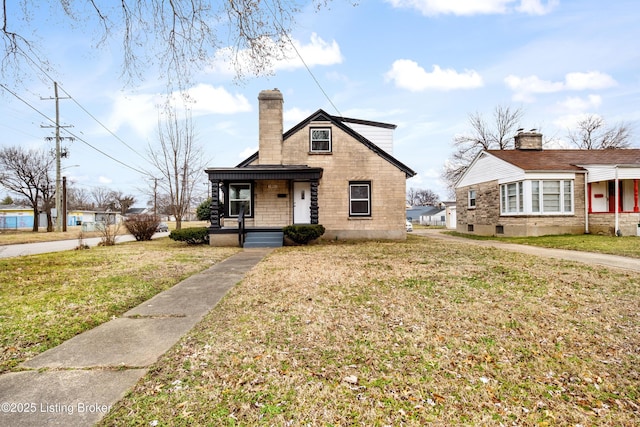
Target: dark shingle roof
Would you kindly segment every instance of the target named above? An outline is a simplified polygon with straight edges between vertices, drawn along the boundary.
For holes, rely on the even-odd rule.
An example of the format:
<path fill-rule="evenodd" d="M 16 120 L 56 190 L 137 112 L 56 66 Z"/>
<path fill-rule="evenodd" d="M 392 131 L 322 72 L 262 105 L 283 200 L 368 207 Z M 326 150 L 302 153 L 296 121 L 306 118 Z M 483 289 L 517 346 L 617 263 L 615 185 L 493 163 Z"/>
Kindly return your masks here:
<path fill-rule="evenodd" d="M 556 170 L 567 171 L 584 170 L 578 165 L 636 165 L 640 166 L 640 149 L 605 149 L 603 150 L 487 150 L 488 153 L 525 170 L 532 171 L 549 171 Z"/>

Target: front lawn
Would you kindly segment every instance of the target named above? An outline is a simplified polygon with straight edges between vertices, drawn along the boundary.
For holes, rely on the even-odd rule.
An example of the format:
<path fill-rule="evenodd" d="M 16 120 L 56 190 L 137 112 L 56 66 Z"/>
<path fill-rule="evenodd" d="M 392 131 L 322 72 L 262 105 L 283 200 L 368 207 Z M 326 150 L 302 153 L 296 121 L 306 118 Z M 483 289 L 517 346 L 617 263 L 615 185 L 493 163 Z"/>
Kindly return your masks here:
<path fill-rule="evenodd" d="M 456 425 L 587 426 L 600 425 L 631 426 L 640 423 L 640 316 L 640 275 L 454 242 L 410 236 L 406 242 L 331 243 L 278 249 L 261 263 L 214 308 L 211 313 L 158 362 L 126 398 L 117 404 L 101 425 L 240 425 L 387 426 Z"/>
<path fill-rule="evenodd" d="M 183 279 L 216 263 L 239 250 L 231 248 L 214 248 L 207 246 L 188 246 L 165 238 L 148 242 L 131 242 L 109 247 L 98 247 L 87 250 L 69 251 L 13 258 L 0 259 L 0 373 L 10 369 L 26 359 L 34 356 L 86 330 L 90 329 L 123 313 Z"/>

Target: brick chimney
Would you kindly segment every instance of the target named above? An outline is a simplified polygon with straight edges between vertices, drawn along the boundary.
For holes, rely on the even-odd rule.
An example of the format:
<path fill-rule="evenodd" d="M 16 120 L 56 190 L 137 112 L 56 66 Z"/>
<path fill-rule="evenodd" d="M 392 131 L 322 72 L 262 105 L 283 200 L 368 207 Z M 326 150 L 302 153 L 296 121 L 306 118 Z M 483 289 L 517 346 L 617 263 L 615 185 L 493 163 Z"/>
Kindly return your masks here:
<path fill-rule="evenodd" d="M 517 135 L 514 137 L 515 141 L 514 145 L 516 150 L 535 150 L 539 151 L 543 149 L 542 146 L 542 134 L 535 131 L 535 129 L 531 129 L 533 130 L 527 132 L 519 131 Z"/>
<path fill-rule="evenodd" d="M 259 156 L 258 163 L 262 165 L 277 165 L 282 164 L 283 124 L 283 96 L 277 88 L 272 90 L 265 90 L 261 91 L 258 97 L 259 103 Z"/>

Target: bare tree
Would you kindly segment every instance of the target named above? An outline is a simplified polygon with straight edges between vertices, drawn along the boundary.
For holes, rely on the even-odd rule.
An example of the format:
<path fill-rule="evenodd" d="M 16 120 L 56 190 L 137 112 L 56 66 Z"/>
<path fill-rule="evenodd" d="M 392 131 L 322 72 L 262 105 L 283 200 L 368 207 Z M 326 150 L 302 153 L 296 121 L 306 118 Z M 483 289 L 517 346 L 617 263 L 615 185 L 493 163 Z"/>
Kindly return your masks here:
<path fill-rule="evenodd" d="M 148 173 L 152 176 L 158 175 L 162 176 L 157 182 L 160 192 L 168 195 L 170 202 L 170 211 L 176 222 L 176 229 L 180 230 L 182 221 L 190 211 L 192 194 L 196 184 L 200 181 L 206 162 L 201 147 L 197 144 L 195 131 L 189 108 L 184 108 L 184 117 L 180 117 L 176 108 L 168 102 L 159 113 L 158 126 L 158 143 L 155 147 L 150 144 L 148 150 L 149 159 L 155 168 L 154 173 Z"/>
<path fill-rule="evenodd" d="M 603 118 L 595 114 L 591 114 L 578 122 L 575 130 L 569 130 L 567 136 L 568 140 L 579 149 L 588 149 L 586 150 L 598 149 L 629 148 L 631 145 L 631 132 L 628 126 L 624 123 L 619 123 L 611 127 L 607 127 Z"/>
<path fill-rule="evenodd" d="M 67 188 L 67 204 L 70 209 L 89 209 L 93 207 L 91 201 L 91 194 L 85 189 L 71 186 Z"/>
<path fill-rule="evenodd" d="M 129 80 L 141 78 L 144 70 L 156 65 L 169 82 L 187 82 L 191 74 L 209 66 L 217 51 L 232 49 L 231 56 L 238 76 L 245 72 L 260 73 L 268 70 L 272 62 L 282 55 L 282 48 L 293 25 L 294 15 L 304 9 L 304 4 L 282 0 L 263 2 L 256 0 L 233 0 L 218 2 L 203 0 L 124 0 L 115 2 L 110 0 L 95 0 L 76 2 L 67 0 L 36 2 L 30 0 L 2 1 L 2 24 L 0 36 L 4 46 L 3 70 L 12 69 L 17 74 L 24 59 L 35 56 L 46 67 L 46 58 L 35 41 L 40 37 L 40 23 L 33 20 L 34 15 L 47 15 L 49 26 L 62 26 L 74 30 L 78 37 L 92 37 L 96 48 L 103 47 L 114 40 L 122 53 L 122 74 Z M 324 7 L 330 0 L 310 0 L 315 9 Z M 48 13 L 37 9 L 49 7 Z"/>
<path fill-rule="evenodd" d="M 55 191 L 56 187 L 54 178 L 53 180 L 51 174 L 48 173 L 44 175 L 40 185 L 40 192 L 42 201 L 40 210 L 45 213 L 47 222 L 47 232 L 53 232 L 54 228 L 52 210 L 55 206 Z M 56 212 L 56 215 L 62 215 L 62 212 Z M 53 158 L 50 166 L 51 168 L 53 165 Z M 62 220 L 66 222 L 66 218 Z"/>
<path fill-rule="evenodd" d="M 438 195 L 433 191 L 429 189 L 420 189 L 410 188 L 407 194 L 407 203 L 412 206 L 434 206 L 438 204 L 440 200 Z"/>
<path fill-rule="evenodd" d="M 489 124 L 481 113 L 477 112 L 469 115 L 470 132 L 455 136 L 453 142 L 454 150 L 445 167 L 442 178 L 447 184 L 451 191 L 464 172 L 480 151 L 492 149 L 503 150 L 513 148 L 514 136 L 524 113 L 522 109 L 518 108 L 514 109 L 508 106 L 496 106 L 493 112 L 493 121 Z"/>
<path fill-rule="evenodd" d="M 126 195 L 120 191 L 111 191 L 108 196 L 109 202 L 109 208 L 120 212 L 120 214 L 125 215 L 128 209 L 135 204 L 136 200 L 133 195 Z"/>
<path fill-rule="evenodd" d="M 102 209 L 106 209 L 110 207 L 111 195 L 112 190 L 106 187 L 94 187 L 91 191 L 91 196 L 96 207 Z"/>
<path fill-rule="evenodd" d="M 14 147 L 0 147 L 0 184 L 8 190 L 19 195 L 24 196 L 33 210 L 34 218 L 32 231 L 37 232 L 39 227 L 39 203 L 41 199 L 43 188 L 48 188 L 51 181 L 49 176 L 49 172 L 52 168 L 54 159 L 50 154 L 42 150 L 28 150 L 19 146 Z"/>

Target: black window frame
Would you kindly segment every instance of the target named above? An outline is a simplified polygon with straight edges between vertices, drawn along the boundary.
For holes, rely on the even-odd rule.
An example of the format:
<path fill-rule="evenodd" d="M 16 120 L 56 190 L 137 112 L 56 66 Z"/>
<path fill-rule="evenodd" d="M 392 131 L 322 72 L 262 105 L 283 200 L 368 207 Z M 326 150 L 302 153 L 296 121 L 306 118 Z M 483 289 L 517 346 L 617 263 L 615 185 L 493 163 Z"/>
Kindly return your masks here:
<path fill-rule="evenodd" d="M 328 154 L 332 153 L 333 144 L 332 143 L 332 131 L 331 127 L 323 127 L 309 127 L 309 152 L 311 153 Z M 329 131 L 328 140 L 324 139 L 318 140 L 314 140 L 314 131 Z M 325 140 L 328 144 L 328 149 L 318 149 L 314 147 L 314 142 L 325 142 Z"/>
<path fill-rule="evenodd" d="M 348 186 L 349 208 L 349 217 L 372 217 L 372 185 L 371 181 L 350 181 Z M 352 188 L 356 186 L 360 186 L 361 187 L 366 186 L 367 190 L 367 198 L 365 199 L 352 197 Z M 366 200 L 367 204 L 367 212 L 354 212 L 353 205 L 354 202 L 361 202 Z"/>

